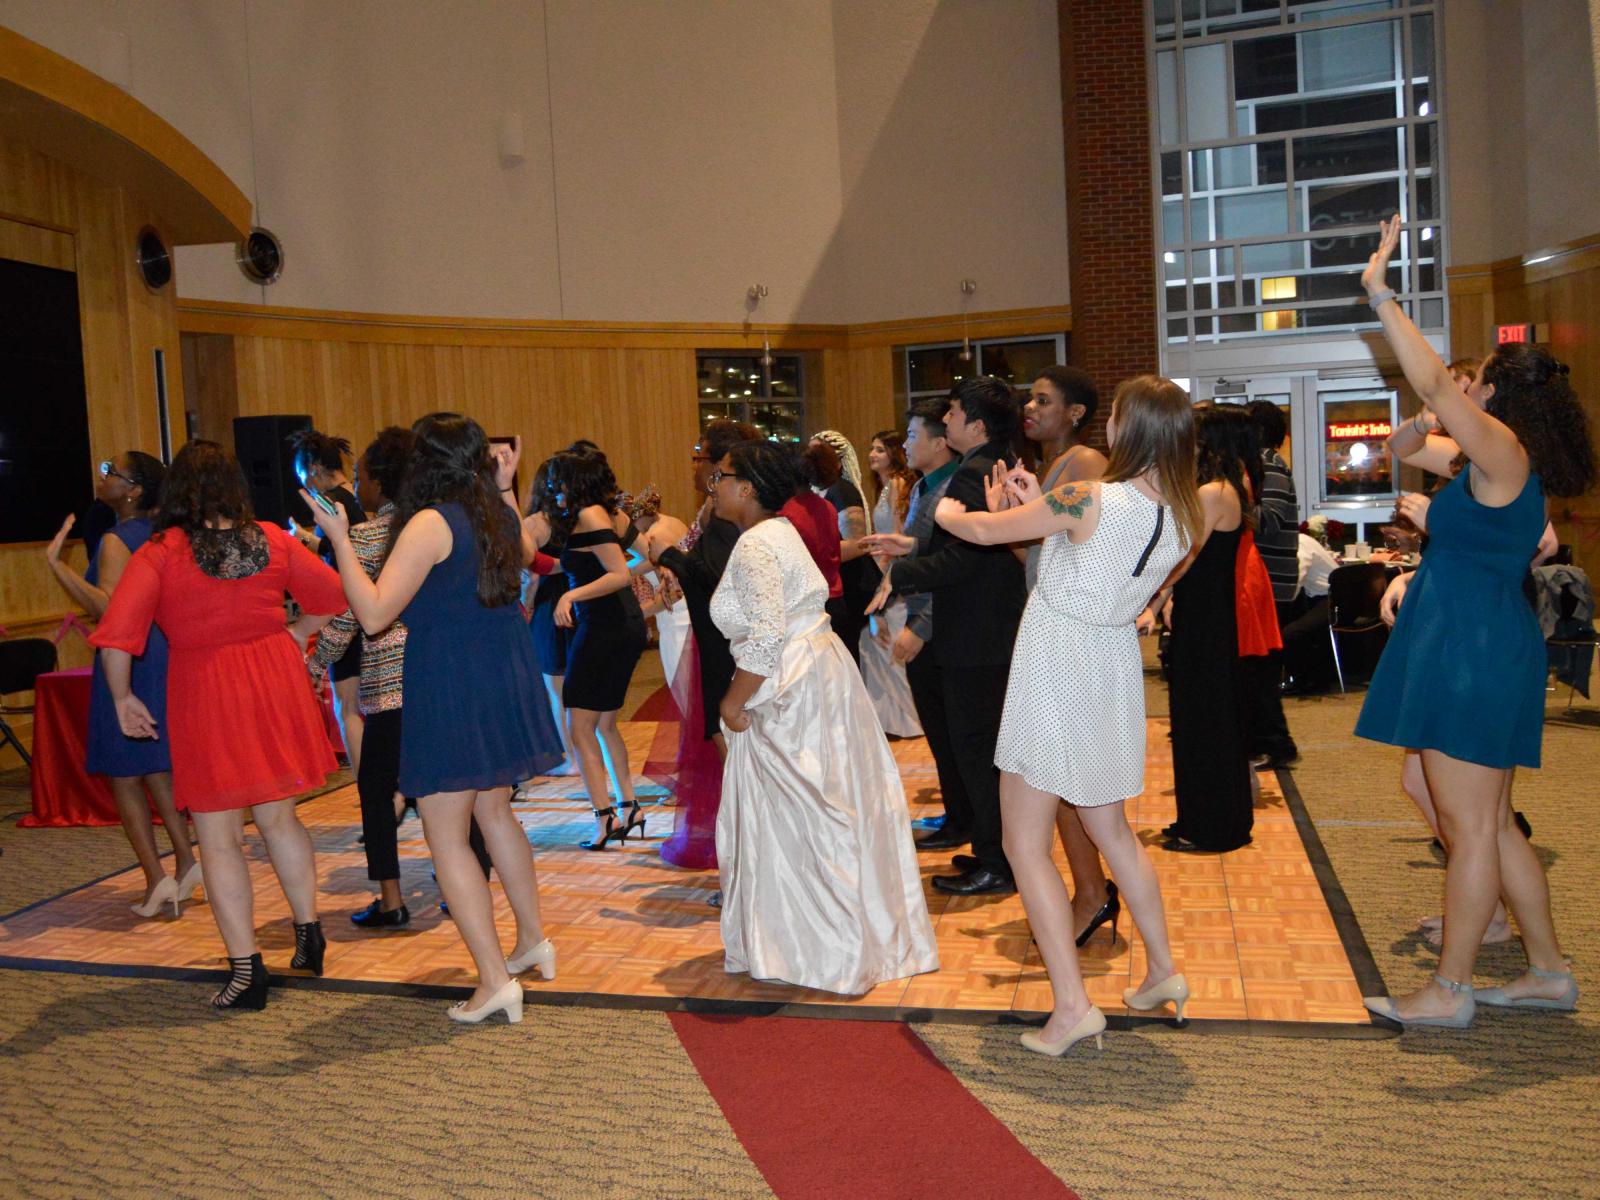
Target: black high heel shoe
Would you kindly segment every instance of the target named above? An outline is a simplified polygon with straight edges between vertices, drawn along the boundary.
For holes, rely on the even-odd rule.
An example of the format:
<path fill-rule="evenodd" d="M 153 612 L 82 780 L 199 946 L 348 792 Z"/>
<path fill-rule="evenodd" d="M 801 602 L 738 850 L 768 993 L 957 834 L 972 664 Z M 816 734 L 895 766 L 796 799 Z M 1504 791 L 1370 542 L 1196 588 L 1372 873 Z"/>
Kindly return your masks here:
<path fill-rule="evenodd" d="M 307 970 L 320 977 L 323 973 L 326 940 L 319 920 L 304 924 L 295 924 L 296 949 L 290 965 L 292 969 Z"/>
<path fill-rule="evenodd" d="M 622 827 L 619 840 L 625 842 L 628 835 L 635 829 L 639 830 L 639 839 L 643 840 L 645 831 L 646 821 L 642 813 L 642 804 L 637 800 L 633 800 L 627 807 L 627 814 L 622 820 Z"/>
<path fill-rule="evenodd" d="M 215 1010 L 242 1009 L 260 1011 L 265 1008 L 268 995 L 268 976 L 261 955 L 256 953 L 247 958 L 229 958 L 232 974 L 224 988 L 212 997 L 211 1004 Z"/>
<path fill-rule="evenodd" d="M 1076 946 L 1082 948 L 1098 928 L 1103 924 L 1110 923 L 1113 947 L 1117 939 L 1116 929 L 1120 914 L 1121 906 L 1118 892 L 1114 881 L 1107 881 L 1107 899 L 1093 916 L 1085 929 L 1076 939 Z"/>
<path fill-rule="evenodd" d="M 579 842 L 580 848 L 590 851 L 602 851 L 611 840 L 622 841 L 625 837 L 627 827 L 617 821 L 615 806 L 594 810 L 595 818 L 604 820 L 605 826 L 602 836 L 597 839 L 592 838 Z"/>

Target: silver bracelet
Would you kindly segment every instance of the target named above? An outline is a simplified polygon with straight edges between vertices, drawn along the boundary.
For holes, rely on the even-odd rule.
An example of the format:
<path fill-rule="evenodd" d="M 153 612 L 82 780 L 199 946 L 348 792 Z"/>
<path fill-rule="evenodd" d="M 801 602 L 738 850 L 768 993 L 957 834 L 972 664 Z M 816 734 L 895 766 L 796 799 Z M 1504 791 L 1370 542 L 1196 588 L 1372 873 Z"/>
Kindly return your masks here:
<path fill-rule="evenodd" d="M 1424 412 L 1420 411 L 1412 418 L 1412 424 L 1415 431 L 1421 436 L 1427 437 L 1427 428 L 1420 423 Z"/>
<path fill-rule="evenodd" d="M 1385 302 L 1396 300 L 1396 292 L 1392 289 L 1386 288 L 1368 297 L 1367 302 L 1374 311 Z"/>

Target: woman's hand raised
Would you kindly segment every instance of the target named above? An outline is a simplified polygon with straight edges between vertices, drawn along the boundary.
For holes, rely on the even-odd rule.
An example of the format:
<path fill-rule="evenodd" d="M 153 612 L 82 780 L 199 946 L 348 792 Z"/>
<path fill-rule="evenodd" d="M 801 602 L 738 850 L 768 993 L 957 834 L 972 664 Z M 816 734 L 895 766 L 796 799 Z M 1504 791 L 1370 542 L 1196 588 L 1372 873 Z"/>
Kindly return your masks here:
<path fill-rule="evenodd" d="M 75 516 L 70 515 L 65 518 L 63 523 L 47 547 L 45 555 L 48 564 L 53 566 L 59 563 L 64 544 L 76 520 Z"/>
<path fill-rule="evenodd" d="M 492 444 L 491 454 L 495 469 L 496 486 L 503 492 L 512 487 L 521 452 L 521 439 L 519 435 L 513 437 L 509 444 L 503 442 Z"/>
<path fill-rule="evenodd" d="M 326 536 L 336 541 L 348 539 L 350 524 L 348 516 L 342 502 L 335 500 L 325 500 L 302 488 L 298 493 L 311 510 L 317 525 Z M 325 504 L 331 505 L 333 511 L 329 511 Z"/>
<path fill-rule="evenodd" d="M 1380 241 L 1377 250 L 1370 256 L 1368 264 L 1361 276 L 1361 282 L 1370 297 L 1386 289 L 1389 262 L 1397 246 L 1401 228 L 1401 216 L 1397 213 L 1394 217 L 1380 223 Z"/>

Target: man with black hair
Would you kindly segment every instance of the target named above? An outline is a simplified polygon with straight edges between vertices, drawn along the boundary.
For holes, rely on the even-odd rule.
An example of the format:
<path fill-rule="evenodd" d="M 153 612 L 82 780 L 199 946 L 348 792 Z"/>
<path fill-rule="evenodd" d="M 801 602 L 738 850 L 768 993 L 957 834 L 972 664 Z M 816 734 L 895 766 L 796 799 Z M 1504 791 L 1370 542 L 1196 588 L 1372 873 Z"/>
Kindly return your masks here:
<path fill-rule="evenodd" d="M 957 895 L 1010 894 L 1016 889 L 1002 846 L 998 778 L 994 757 L 1015 638 L 1026 597 L 1023 566 L 1008 546 L 979 546 L 954 537 L 935 526 L 925 554 L 901 559 L 913 547 L 905 535 L 882 535 L 869 539 L 874 552 L 897 557 L 887 570 L 879 594 L 930 592 L 939 632 L 930 648 L 940 671 L 949 743 L 970 803 L 970 829 L 943 828 L 926 848 L 954 848 L 970 838 L 975 864 L 957 874 L 933 879 L 935 889 Z M 986 511 L 985 484 L 996 462 L 1014 465 L 1010 444 L 1020 414 L 1014 389 L 998 378 L 986 376 L 961 382 L 953 391 L 946 416 L 946 442 L 961 458 L 945 494 L 978 511 Z"/>

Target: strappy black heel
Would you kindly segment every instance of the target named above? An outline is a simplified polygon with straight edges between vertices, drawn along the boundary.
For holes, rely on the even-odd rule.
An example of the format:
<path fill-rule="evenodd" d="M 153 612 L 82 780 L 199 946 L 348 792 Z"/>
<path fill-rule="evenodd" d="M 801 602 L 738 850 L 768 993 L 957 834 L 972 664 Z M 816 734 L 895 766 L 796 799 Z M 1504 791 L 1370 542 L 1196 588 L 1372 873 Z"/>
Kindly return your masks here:
<path fill-rule="evenodd" d="M 291 968 L 299 970 L 308 970 L 317 976 L 322 976 L 326 942 L 319 919 L 305 924 L 295 924 L 296 951 L 291 961 Z"/>
<path fill-rule="evenodd" d="M 622 821 L 623 826 L 619 840 L 625 842 L 628 835 L 636 829 L 639 830 L 639 839 L 643 840 L 645 832 L 646 820 L 642 813 L 642 805 L 636 798 L 627 805 L 627 815 Z"/>
<path fill-rule="evenodd" d="M 211 998 L 211 1005 L 215 1010 L 242 1009 L 260 1011 L 265 1008 L 268 994 L 268 977 L 261 955 L 257 953 L 241 958 L 229 958 L 232 974 L 225 987 Z"/>
<path fill-rule="evenodd" d="M 1096 912 L 1083 932 L 1076 937 L 1076 945 L 1080 948 L 1086 944 L 1097 929 L 1103 924 L 1110 923 L 1111 928 L 1112 946 L 1116 944 L 1117 936 L 1116 929 L 1121 909 L 1120 899 L 1115 883 L 1107 880 L 1107 899 Z"/>
<path fill-rule="evenodd" d="M 579 843 L 580 848 L 590 851 L 601 851 L 612 840 L 622 841 L 626 835 L 626 827 L 617 821 L 616 807 L 612 806 L 594 810 L 594 816 L 606 822 L 602 837 L 587 839 Z"/>

